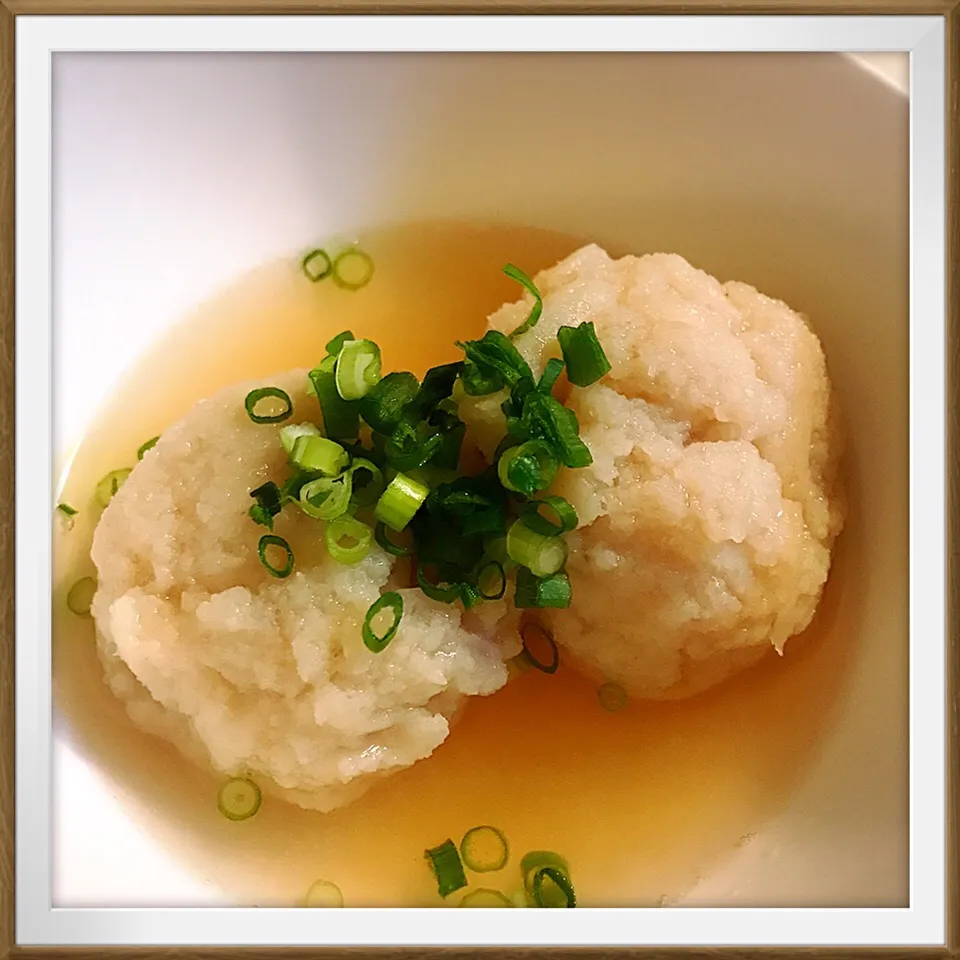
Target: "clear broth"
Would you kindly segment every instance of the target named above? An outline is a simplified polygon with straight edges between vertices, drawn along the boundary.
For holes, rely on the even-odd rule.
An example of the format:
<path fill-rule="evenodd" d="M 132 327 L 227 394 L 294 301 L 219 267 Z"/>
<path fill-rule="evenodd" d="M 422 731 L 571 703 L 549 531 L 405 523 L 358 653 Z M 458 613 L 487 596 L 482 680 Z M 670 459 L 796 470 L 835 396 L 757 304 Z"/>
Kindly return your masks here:
<path fill-rule="evenodd" d="M 566 856 L 583 906 L 646 906 L 671 903 L 777 812 L 814 759 L 838 698 L 849 654 L 855 585 L 842 537 L 828 588 L 811 629 L 747 673 L 695 699 L 674 703 L 631 703 L 619 713 L 607 713 L 598 703 L 596 686 L 563 666 L 555 676 L 526 672 L 492 697 L 471 699 L 451 735 L 430 758 L 385 780 L 349 807 L 324 815 L 268 798 L 256 818 L 240 824 L 228 822 L 216 811 L 217 780 L 186 762 L 174 748 L 137 730 L 103 682 L 91 622 L 68 613 L 64 593 L 79 576 L 94 573 L 88 552 L 96 516 L 92 489 L 108 470 L 134 463 L 137 446 L 184 415 L 196 401 L 234 382 L 314 363 L 331 334 L 348 327 L 381 343 L 386 368 L 407 368 L 421 375 L 430 365 L 458 358 L 454 340 L 481 334 L 488 314 L 519 291 L 500 269 L 511 260 L 532 274 L 580 246 L 579 239 L 526 228 L 433 223 L 386 230 L 363 238 L 377 265 L 373 282 L 357 294 L 306 282 L 295 259 L 265 265 L 204 305 L 151 349 L 120 383 L 76 450 L 62 484 L 61 499 L 82 509 L 72 530 L 54 536 L 54 695 L 60 729 L 111 779 L 129 812 L 194 871 L 220 885 L 237 905 L 295 906 L 319 877 L 339 884 L 347 906 L 455 906 L 464 890 L 441 902 L 422 852 L 481 823 L 497 824 L 510 839 L 511 859 L 502 872 L 469 876 L 471 886 L 498 887 L 509 895 L 519 887 L 518 859 L 529 849 L 553 849 Z"/>

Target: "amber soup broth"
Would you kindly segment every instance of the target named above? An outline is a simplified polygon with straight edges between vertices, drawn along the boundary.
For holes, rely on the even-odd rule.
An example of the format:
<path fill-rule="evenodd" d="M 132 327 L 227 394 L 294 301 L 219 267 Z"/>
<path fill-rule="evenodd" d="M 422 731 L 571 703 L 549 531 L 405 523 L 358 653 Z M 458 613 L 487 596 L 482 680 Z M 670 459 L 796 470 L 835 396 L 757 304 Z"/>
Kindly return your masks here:
<path fill-rule="evenodd" d="M 564 666 L 553 676 L 528 670 L 491 697 L 471 699 L 447 741 L 428 759 L 379 783 L 357 802 L 330 815 L 307 811 L 267 796 L 257 817 L 242 823 L 227 822 L 216 810 L 217 778 L 188 764 L 174 748 L 137 730 L 105 685 L 95 651 L 93 622 L 68 613 L 63 598 L 73 580 L 94 572 L 88 550 L 98 511 L 92 498 L 95 484 L 108 470 L 135 463 L 137 446 L 183 416 L 196 401 L 236 382 L 318 362 L 328 337 L 346 327 L 381 344 L 386 369 L 409 369 L 420 375 L 430 366 L 458 358 L 454 339 L 480 336 L 488 314 L 519 291 L 500 269 L 510 260 L 532 274 L 580 246 L 576 238 L 530 229 L 461 225 L 407 226 L 363 238 L 377 265 L 373 283 L 358 293 L 306 281 L 295 258 L 262 266 L 208 302 L 159 341 L 117 386 L 79 445 L 62 480 L 61 499 L 81 509 L 73 529 L 54 531 L 54 688 L 57 728 L 106 775 L 128 811 L 197 874 L 218 884 L 237 905 L 296 906 L 315 879 L 338 883 L 348 906 L 455 906 L 462 893 L 440 900 L 423 851 L 478 824 L 495 824 L 508 835 L 512 857 L 500 873 L 468 875 L 471 886 L 518 890 L 518 859 L 529 849 L 553 849 L 567 856 L 582 906 L 669 905 L 780 809 L 808 768 L 831 720 L 849 651 L 847 586 L 839 571 L 847 565 L 841 540 L 825 597 L 811 629 L 745 675 L 685 703 L 632 703 L 616 714 L 599 707 L 596 686 Z"/>

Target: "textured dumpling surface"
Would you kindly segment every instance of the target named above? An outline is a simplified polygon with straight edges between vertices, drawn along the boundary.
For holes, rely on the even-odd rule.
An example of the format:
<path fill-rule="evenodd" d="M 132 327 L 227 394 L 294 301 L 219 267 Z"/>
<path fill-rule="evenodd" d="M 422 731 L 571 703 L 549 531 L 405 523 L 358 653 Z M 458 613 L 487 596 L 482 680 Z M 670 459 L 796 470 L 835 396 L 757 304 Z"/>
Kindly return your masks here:
<path fill-rule="evenodd" d="M 232 387 L 198 405 L 147 453 L 108 505 L 96 530 L 92 549 L 99 585 L 93 604 L 99 654 L 110 686 L 138 725 L 175 743 L 187 756 L 223 775 L 252 774 L 265 789 L 306 807 L 328 811 L 359 796 L 375 779 L 426 758 L 448 735 L 451 719 L 464 696 L 495 692 L 508 678 L 501 650 L 491 641 L 463 626 L 457 608 L 434 603 L 417 590 L 401 589 L 405 611 L 396 637 L 382 653 L 372 654 L 362 642 L 361 626 L 369 605 L 391 584 L 393 558 L 375 546 L 364 560 L 353 566 L 338 565 L 325 551 L 320 524 L 289 507 L 277 518 L 275 532 L 289 541 L 296 558 L 294 573 L 282 580 L 271 576 L 258 559 L 257 544 L 265 529 L 249 519 L 250 491 L 268 480 L 283 481 L 286 458 L 275 426 L 253 424 L 244 410 L 244 399 L 251 388 L 271 384 L 285 389 L 295 404 L 291 423 L 319 418 L 316 401 L 305 394 L 305 370 Z"/>
<path fill-rule="evenodd" d="M 717 683 L 803 630 L 812 618 L 829 571 L 832 544 L 843 522 L 837 475 L 838 442 L 829 380 L 819 339 L 799 314 L 741 282 L 722 283 L 672 253 L 614 259 L 592 244 L 534 278 L 544 300 L 539 324 L 515 342 L 537 374 L 558 351 L 557 328 L 591 320 L 613 368 L 602 380 L 586 388 L 572 388 L 568 401 L 595 461 L 587 468 L 562 471 L 552 492 L 565 496 L 577 509 L 581 525 L 571 538 L 568 568 L 575 592 L 571 609 L 547 613 L 558 643 L 587 674 L 618 683 L 637 698 L 686 696 Z M 504 433 L 500 394 L 461 403 L 473 438 L 489 457 Z M 494 313 L 489 327 L 509 333 L 525 319 L 533 302 L 528 295 Z"/>

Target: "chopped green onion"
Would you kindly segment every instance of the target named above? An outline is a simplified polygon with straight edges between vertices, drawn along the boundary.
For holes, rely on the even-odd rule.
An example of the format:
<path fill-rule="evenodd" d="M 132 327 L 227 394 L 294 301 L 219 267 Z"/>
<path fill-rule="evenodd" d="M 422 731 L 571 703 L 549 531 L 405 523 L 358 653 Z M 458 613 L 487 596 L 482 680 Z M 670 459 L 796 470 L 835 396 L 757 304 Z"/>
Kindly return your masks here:
<path fill-rule="evenodd" d="M 502 388 L 503 383 L 499 376 L 493 372 L 483 373 L 476 364 L 471 363 L 465 366 L 460 379 L 465 394 L 472 396 L 485 396 L 496 392 Z"/>
<path fill-rule="evenodd" d="M 461 378 L 468 393 L 472 392 L 470 381 L 479 375 L 468 373 L 471 363 L 475 366 L 481 377 L 489 377 L 499 381 L 498 385 L 507 385 L 513 389 L 521 379 L 532 380 L 532 372 L 529 365 L 508 337 L 496 330 L 488 330 L 481 339 L 464 343 L 457 340 L 457 345 L 463 349 L 469 362 L 465 368 Z"/>
<path fill-rule="evenodd" d="M 330 438 L 336 440 L 350 440 L 356 438 L 359 430 L 359 411 L 358 404 L 346 401 L 341 397 L 336 384 L 336 375 L 337 357 L 328 355 L 316 369 L 310 371 L 309 376 L 310 381 L 321 408 L 325 434 Z"/>
<path fill-rule="evenodd" d="M 362 635 L 365 646 L 373 653 L 378 653 L 385 649 L 397 633 L 403 614 L 403 598 L 399 593 L 391 591 L 383 594 L 371 605 L 366 614 L 362 628 Z M 392 615 L 392 620 L 387 629 L 379 633 L 375 632 L 373 622 L 383 611 L 389 611 Z"/>
<path fill-rule="evenodd" d="M 307 278 L 313 282 L 318 282 L 332 273 L 333 263 L 328 253 L 322 249 L 316 249 L 307 253 L 304 257 L 301 264 L 302 269 Z"/>
<path fill-rule="evenodd" d="M 579 426 L 575 412 L 567 408 L 551 395 L 534 392 L 525 398 L 521 420 L 522 425 L 530 436 L 542 438 L 551 445 L 565 465 L 570 468 L 581 468 L 591 464 L 594 460 L 588 448 L 579 437 Z"/>
<path fill-rule="evenodd" d="M 78 512 L 77 510 L 68 504 L 64 503 L 59 503 L 56 509 L 66 516 L 71 517 L 75 516 Z"/>
<path fill-rule="evenodd" d="M 498 475 L 502 484 L 506 489 L 531 496 L 547 488 L 556 477 L 559 465 L 551 449 L 543 440 L 532 440 L 507 449 L 498 461 Z"/>
<path fill-rule="evenodd" d="M 519 609 L 534 608 L 565 608 L 571 606 L 572 590 L 568 575 L 562 571 L 546 577 L 538 577 L 525 567 L 521 567 L 517 573 L 514 601 L 514 605 Z"/>
<path fill-rule="evenodd" d="M 250 496 L 258 502 L 250 508 L 249 514 L 254 521 L 273 530 L 273 518 L 282 511 L 282 498 L 280 490 L 274 482 L 270 481 L 250 492 Z"/>
<path fill-rule="evenodd" d="M 536 870 L 533 876 L 533 895 L 534 901 L 538 907 L 554 907 L 561 906 L 569 908 L 576 908 L 576 899 L 573 887 L 569 879 L 563 871 L 550 866 L 542 866 Z M 544 882 L 548 878 L 552 884 L 562 895 L 565 901 L 561 904 L 557 903 L 555 896 L 548 892 L 551 888 L 544 888 Z"/>
<path fill-rule="evenodd" d="M 467 882 L 456 844 L 451 839 L 447 839 L 443 844 L 425 851 L 425 855 L 436 877 L 440 896 L 445 897 L 451 893 L 466 886 Z"/>
<path fill-rule="evenodd" d="M 375 431 L 390 435 L 403 417 L 404 410 L 416 399 L 421 389 L 420 383 L 412 373 L 401 371 L 387 374 L 364 395 L 360 402 L 360 413 L 364 420 Z"/>
<path fill-rule="evenodd" d="M 406 557 L 414 554 L 414 546 L 404 547 L 394 542 L 388 535 L 386 526 L 382 521 L 376 524 L 374 533 L 377 543 L 389 554 L 398 557 Z"/>
<path fill-rule="evenodd" d="M 377 503 L 375 510 L 376 519 L 384 523 L 396 532 L 402 531 L 417 512 L 430 491 L 428 487 L 402 473 L 398 473 L 391 481 Z"/>
<path fill-rule="evenodd" d="M 553 674 L 558 671 L 560 660 L 559 651 L 552 635 L 547 629 L 537 622 L 529 621 L 522 625 L 520 632 L 524 655 L 532 666 L 544 673 Z M 534 645 L 547 645 L 550 659 L 543 659 L 532 651 Z"/>
<path fill-rule="evenodd" d="M 598 699 L 602 708 L 610 712 L 616 712 L 625 708 L 628 702 L 628 697 L 626 691 L 617 684 L 608 682 L 601 685 L 598 690 Z"/>
<path fill-rule="evenodd" d="M 495 827 L 482 825 L 470 829 L 464 836 L 460 845 L 460 853 L 463 863 L 474 872 L 490 872 L 502 869 L 507 863 L 509 856 L 509 848 L 507 840 L 503 833 Z"/>
<path fill-rule="evenodd" d="M 95 495 L 98 502 L 105 508 L 132 471 L 130 468 L 122 468 L 110 472 L 98 482 L 96 489 Z"/>
<path fill-rule="evenodd" d="M 418 469 L 428 463 L 440 449 L 443 443 L 443 437 L 436 433 L 429 433 L 427 424 L 423 423 L 415 425 L 402 420 L 393 433 L 386 441 L 384 447 L 388 463 L 396 470 L 409 472 Z"/>
<path fill-rule="evenodd" d="M 482 567 L 478 577 L 478 584 L 480 595 L 487 601 L 502 599 L 506 591 L 507 580 L 503 564 L 496 560 L 490 560 Z M 491 573 L 495 574 L 497 578 L 493 585 L 489 583 Z"/>
<path fill-rule="evenodd" d="M 218 807 L 223 816 L 232 821 L 242 821 L 253 817 L 260 809 L 262 798 L 260 789 L 251 779 L 245 777 L 230 779 L 221 786 L 218 793 Z"/>
<path fill-rule="evenodd" d="M 578 523 L 578 515 L 572 505 L 566 500 L 559 496 L 552 495 L 521 505 L 520 514 L 525 524 L 532 530 L 544 536 L 559 536 L 575 529 Z M 540 513 L 541 507 L 547 507 L 557 518 L 556 522 L 547 519 Z"/>
<path fill-rule="evenodd" d="M 325 540 L 328 551 L 333 559 L 339 563 L 348 565 L 357 563 L 368 554 L 373 540 L 373 532 L 369 526 L 349 516 L 342 516 L 330 522 L 325 531 Z"/>
<path fill-rule="evenodd" d="M 79 616 L 89 616 L 92 602 L 97 589 L 97 580 L 91 577 L 84 577 L 75 582 L 71 587 L 67 595 L 66 602 L 69 610 Z"/>
<path fill-rule="evenodd" d="M 341 350 L 346 342 L 352 340 L 356 339 L 352 331 L 348 329 L 341 332 L 331 339 L 325 346 L 328 356 L 338 357 Z"/>
<path fill-rule="evenodd" d="M 461 900 L 459 906 L 465 908 L 514 908 L 514 902 L 497 890 L 485 888 L 479 888 L 465 895 Z"/>
<path fill-rule="evenodd" d="M 529 569 L 535 576 L 542 577 L 552 575 L 562 568 L 567 558 L 568 548 L 562 537 L 554 536 L 544 536 L 529 528 L 521 519 L 512 524 L 507 534 L 506 544 L 508 556 L 518 564 Z"/>
<path fill-rule="evenodd" d="M 337 476 L 349 465 L 349 456 L 344 448 L 337 442 L 321 436 L 305 435 L 297 438 L 292 449 L 291 460 L 296 466 L 305 471 L 313 473 L 320 473 L 329 477 Z"/>
<path fill-rule="evenodd" d="M 452 396 L 457 379 L 463 371 L 465 365 L 463 361 L 458 361 L 430 368 L 424 376 L 415 403 L 418 410 L 423 411 L 431 410 L 443 401 Z"/>
<path fill-rule="evenodd" d="M 352 494 L 352 473 L 346 472 L 338 477 L 320 477 L 305 484 L 300 488 L 298 504 L 303 512 L 314 519 L 333 520 L 347 512 Z"/>
<path fill-rule="evenodd" d="M 311 908 L 339 908 L 344 906 L 343 896 L 339 887 L 328 881 L 318 879 L 309 889 L 305 897 L 304 906 Z"/>
<path fill-rule="evenodd" d="M 433 465 L 442 469 L 456 470 L 459 465 L 461 449 L 466 432 L 466 425 L 458 420 L 454 425 L 442 433 L 440 442 L 432 458 Z"/>
<path fill-rule="evenodd" d="M 278 536 L 269 534 L 261 537 L 258 547 L 258 553 L 262 564 L 272 576 L 282 579 L 290 575 L 294 566 L 294 555 L 287 541 Z M 274 565 L 267 559 L 266 552 L 270 546 L 278 547 L 283 550 L 286 555 L 284 566 L 280 567 Z"/>
<path fill-rule="evenodd" d="M 538 322 L 542 312 L 542 297 L 532 280 L 521 270 L 513 264 L 507 264 L 503 269 L 504 273 L 521 284 L 524 288 L 534 296 L 535 303 L 527 319 L 510 334 L 510 339 L 514 339 L 532 329 Z"/>
<path fill-rule="evenodd" d="M 256 424 L 273 424 L 282 422 L 290 417 L 293 411 L 293 405 L 290 396 L 283 390 L 277 387 L 264 387 L 253 390 L 246 396 L 244 405 L 250 419 Z M 282 402 L 283 406 L 276 414 L 259 414 L 255 412 L 257 406 L 261 401 L 274 399 Z"/>
<path fill-rule="evenodd" d="M 369 506 L 376 502 L 383 490 L 384 485 L 382 472 L 378 466 L 365 458 L 356 458 L 350 466 L 350 472 L 353 477 L 353 501 L 361 506 Z M 361 477 L 365 474 L 370 476 L 363 484 L 358 483 L 358 473 Z"/>
<path fill-rule="evenodd" d="M 426 575 L 427 564 L 421 561 L 417 565 L 416 573 L 417 583 L 423 593 L 429 598 L 442 603 L 453 603 L 462 596 L 462 589 L 465 585 L 458 582 L 449 583 L 433 582 L 428 579 Z"/>
<path fill-rule="evenodd" d="M 562 326 L 558 329 L 557 335 L 567 368 L 568 378 L 573 385 L 584 388 L 597 381 L 610 371 L 611 366 L 596 335 L 593 321 L 584 321 L 578 327 Z"/>
<path fill-rule="evenodd" d="M 304 423 L 289 425 L 282 427 L 279 432 L 281 444 L 284 450 L 288 455 L 292 455 L 296 442 L 300 437 L 318 437 L 322 436 L 320 429 L 312 423 L 304 422 Z"/>
<path fill-rule="evenodd" d="M 371 280 L 374 274 L 374 263 L 371 257 L 363 251 L 351 248 L 338 255 L 332 264 L 333 274 L 333 281 L 341 288 L 351 290 L 357 290 L 367 285 Z"/>
<path fill-rule="evenodd" d="M 528 852 L 522 859 L 520 863 L 520 870 L 525 890 L 532 895 L 535 875 L 538 870 L 544 867 L 550 867 L 559 871 L 568 876 L 570 872 L 569 865 L 565 858 L 552 851 L 537 850 Z"/>
<path fill-rule="evenodd" d="M 555 357 L 548 360 L 536 388 L 539 392 L 550 394 L 564 368 L 564 361 Z"/>
<path fill-rule="evenodd" d="M 381 379 L 381 356 L 379 347 L 372 340 L 347 340 L 341 349 L 336 362 L 335 381 L 338 392 L 345 401 L 358 400 L 367 394 Z"/>
<path fill-rule="evenodd" d="M 137 456 L 138 460 L 142 460 L 145 453 L 154 447 L 160 438 L 159 436 L 155 436 L 142 444 L 137 451 Z"/>

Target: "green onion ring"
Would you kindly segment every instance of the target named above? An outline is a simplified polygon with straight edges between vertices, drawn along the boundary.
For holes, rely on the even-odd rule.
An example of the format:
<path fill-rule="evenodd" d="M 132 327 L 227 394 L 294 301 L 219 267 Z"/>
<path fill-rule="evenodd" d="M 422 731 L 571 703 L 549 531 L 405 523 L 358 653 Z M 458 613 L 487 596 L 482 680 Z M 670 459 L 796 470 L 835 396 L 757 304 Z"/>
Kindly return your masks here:
<path fill-rule="evenodd" d="M 290 396 L 284 391 L 277 387 L 263 387 L 251 391 L 245 399 L 244 405 L 248 415 L 254 423 L 263 424 L 273 424 L 283 422 L 293 414 L 293 405 Z M 284 401 L 286 408 L 281 413 L 270 416 L 260 416 L 253 412 L 258 402 L 269 397 Z"/>
<path fill-rule="evenodd" d="M 507 580 L 503 564 L 496 560 L 491 560 L 483 565 L 478 575 L 478 587 L 481 597 L 486 600 L 493 601 L 501 599 L 506 592 Z M 494 592 L 490 592 L 484 589 L 483 583 L 486 572 L 494 568 L 499 573 L 499 589 Z"/>
<path fill-rule="evenodd" d="M 347 565 L 358 563 L 368 554 L 373 540 L 373 532 L 369 526 L 349 516 L 341 516 L 327 525 L 325 532 L 325 543 L 332 558 L 339 563 Z M 356 542 L 351 546 L 344 546 L 343 539 L 351 539 Z"/>
<path fill-rule="evenodd" d="M 521 505 L 520 514 L 526 526 L 542 536 L 550 537 L 562 535 L 575 529 L 579 521 L 575 508 L 564 498 L 556 495 L 552 495 Z M 541 506 L 548 506 L 560 522 L 555 523 L 543 516 L 540 512 Z"/>
<path fill-rule="evenodd" d="M 416 572 L 417 583 L 423 593 L 429 598 L 442 603 L 454 603 L 461 595 L 461 583 L 449 583 L 445 586 L 429 581 L 426 577 L 424 570 L 427 565 L 418 562 Z"/>
<path fill-rule="evenodd" d="M 543 673 L 550 674 L 556 673 L 559 667 L 560 659 L 559 651 L 552 634 L 543 625 L 536 621 L 528 621 L 521 626 L 520 632 L 524 654 L 532 665 Z M 546 641 L 551 650 L 551 661 L 545 662 L 540 660 L 530 651 L 530 644 L 533 640 L 532 633 L 537 631 L 540 637 Z"/>
<path fill-rule="evenodd" d="M 376 541 L 388 554 L 398 557 L 406 557 L 411 556 L 414 552 L 414 546 L 404 547 L 391 540 L 388 533 L 388 527 L 381 521 L 376 524 L 374 533 Z"/>
<path fill-rule="evenodd" d="M 539 908 L 547 906 L 543 899 L 543 879 L 547 876 L 562 892 L 566 900 L 565 907 L 570 908 L 576 907 L 576 899 L 573 887 L 565 873 L 551 866 L 540 866 L 534 874 L 532 883 L 534 900 Z"/>
<path fill-rule="evenodd" d="M 327 252 L 322 249 L 314 249 L 306 254 L 302 260 L 301 266 L 304 273 L 311 282 L 317 282 L 323 279 L 332 273 L 333 267 L 333 262 Z M 322 264 L 321 269 L 310 269 L 311 265 L 315 260 L 319 260 Z"/>
<path fill-rule="evenodd" d="M 365 617 L 362 628 L 363 643 L 372 653 L 378 653 L 387 647 L 397 633 L 403 614 L 403 598 L 399 593 L 393 591 L 382 594 L 370 607 Z M 372 626 L 373 619 L 386 608 L 390 610 L 394 617 L 392 624 L 383 634 L 376 634 Z"/>
<path fill-rule="evenodd" d="M 258 547 L 258 553 L 262 564 L 272 576 L 282 579 L 290 575 L 294 566 L 294 555 L 287 541 L 281 537 L 272 534 L 268 534 L 261 537 Z M 266 557 L 266 549 L 271 546 L 276 546 L 284 550 L 286 554 L 286 564 L 282 567 L 276 567 L 271 564 Z"/>
<path fill-rule="evenodd" d="M 372 279 L 375 271 L 373 259 L 366 253 L 358 249 L 350 248 L 339 254 L 333 262 L 332 267 L 332 279 L 337 286 L 347 290 L 358 290 L 367 285 Z M 356 280 L 348 280 L 343 276 L 342 271 L 344 263 L 348 263 L 352 260 L 358 260 L 365 266 L 365 272 Z"/>

